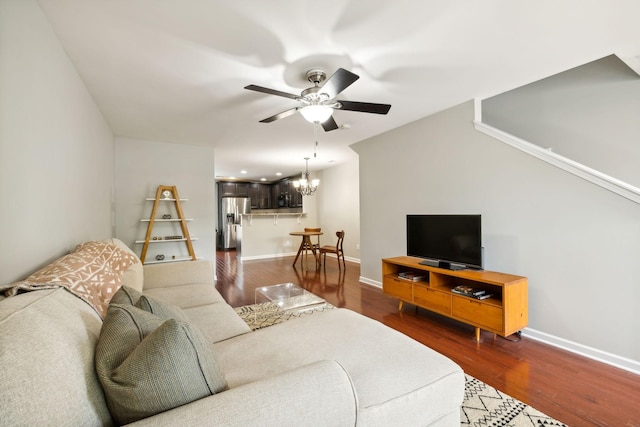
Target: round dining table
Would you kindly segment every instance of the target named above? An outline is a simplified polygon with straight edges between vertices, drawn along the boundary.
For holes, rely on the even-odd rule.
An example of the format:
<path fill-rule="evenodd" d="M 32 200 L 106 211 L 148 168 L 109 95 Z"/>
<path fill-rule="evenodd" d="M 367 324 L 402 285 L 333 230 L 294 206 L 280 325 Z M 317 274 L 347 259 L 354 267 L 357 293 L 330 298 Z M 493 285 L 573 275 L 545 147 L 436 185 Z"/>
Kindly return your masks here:
<path fill-rule="evenodd" d="M 319 267 L 321 264 L 320 254 L 316 250 L 311 240 L 311 236 L 318 236 L 324 234 L 319 231 L 295 231 L 288 234 L 295 236 L 301 236 L 302 240 L 299 248 L 293 263 L 294 267 L 301 253 L 305 247 L 310 248 L 316 260 L 316 263 Z"/>

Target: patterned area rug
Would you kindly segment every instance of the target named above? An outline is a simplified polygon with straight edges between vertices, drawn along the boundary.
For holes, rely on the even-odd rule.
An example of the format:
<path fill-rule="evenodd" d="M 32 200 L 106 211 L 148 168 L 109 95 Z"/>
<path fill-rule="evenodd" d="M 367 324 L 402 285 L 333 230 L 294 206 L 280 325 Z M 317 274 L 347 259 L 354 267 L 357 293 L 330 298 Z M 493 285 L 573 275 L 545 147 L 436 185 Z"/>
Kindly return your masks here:
<path fill-rule="evenodd" d="M 301 309 L 286 311 L 281 310 L 277 303 L 268 302 L 264 303 L 244 306 L 235 308 L 236 313 L 247 323 L 252 330 L 260 329 L 277 324 L 281 323 L 292 318 L 306 316 L 319 311 L 323 311 L 336 308 L 334 306 L 326 302 L 322 304 L 314 305 Z"/>
<path fill-rule="evenodd" d="M 465 395 L 461 410 L 461 426 L 512 426 L 516 427 L 525 426 L 565 426 L 565 424 L 551 418 L 528 405 L 504 393 L 469 375 L 465 374 Z"/>
<path fill-rule="evenodd" d="M 518 427 L 541 426 L 565 426 L 565 424 L 551 418 L 528 405 L 504 393 L 469 375 L 465 374 L 465 394 L 463 403 L 461 407 L 461 426 L 486 427 Z M 249 325 L 252 331 L 281 323 L 292 318 L 310 315 L 316 312 L 329 310 L 336 308 L 328 303 L 311 306 L 301 310 L 282 312 L 276 303 L 262 303 L 235 308 L 236 313 Z"/>

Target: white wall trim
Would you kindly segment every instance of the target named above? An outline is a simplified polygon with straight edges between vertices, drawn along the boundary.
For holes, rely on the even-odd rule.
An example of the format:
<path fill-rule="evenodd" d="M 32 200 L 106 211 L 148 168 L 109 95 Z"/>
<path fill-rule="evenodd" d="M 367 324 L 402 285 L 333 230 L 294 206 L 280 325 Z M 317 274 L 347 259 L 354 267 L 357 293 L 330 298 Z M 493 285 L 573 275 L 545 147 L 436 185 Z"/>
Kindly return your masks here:
<path fill-rule="evenodd" d="M 530 328 L 523 329 L 523 336 L 570 352 L 596 361 L 640 375 L 640 362 L 610 353 L 574 342 L 555 336 Z M 362 276 L 358 279 L 363 283 L 377 287 L 382 289 L 382 283 Z"/>
<path fill-rule="evenodd" d="M 628 67 L 639 75 L 640 75 L 640 56 L 629 56 L 621 54 L 616 54 L 616 56 L 628 66 Z"/>
<path fill-rule="evenodd" d="M 359 279 L 360 282 L 382 289 L 382 283 L 362 276 L 360 276 Z"/>
<path fill-rule="evenodd" d="M 640 375 L 640 362 L 577 343 L 530 328 L 523 329 L 523 336 L 570 352 L 594 360 L 625 370 L 635 374 Z"/>
<path fill-rule="evenodd" d="M 475 129 L 535 157 L 606 189 L 630 200 L 640 204 L 640 189 L 627 183 L 555 153 L 549 150 L 505 132 L 486 124 L 481 121 L 481 100 L 474 100 L 475 111 L 474 123 Z"/>
<path fill-rule="evenodd" d="M 291 256 L 295 256 L 297 252 L 292 252 L 288 253 L 273 254 L 255 255 L 257 256 L 240 257 L 241 263 L 242 261 L 257 260 L 276 258 L 282 258 Z M 351 257 L 345 256 L 345 261 L 348 261 L 360 264 L 360 259 Z"/>
<path fill-rule="evenodd" d="M 290 252 L 290 253 L 268 254 L 252 256 L 245 257 L 241 256 L 240 258 L 241 262 L 244 261 L 255 260 L 259 260 L 275 258 L 282 258 L 291 256 L 295 256 L 297 252 Z"/>

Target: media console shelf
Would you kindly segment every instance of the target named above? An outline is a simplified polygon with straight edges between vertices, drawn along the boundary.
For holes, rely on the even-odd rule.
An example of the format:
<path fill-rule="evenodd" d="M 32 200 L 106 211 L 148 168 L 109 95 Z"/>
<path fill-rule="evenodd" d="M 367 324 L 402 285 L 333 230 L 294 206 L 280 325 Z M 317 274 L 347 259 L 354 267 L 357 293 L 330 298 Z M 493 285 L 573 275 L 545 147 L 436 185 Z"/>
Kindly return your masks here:
<path fill-rule="evenodd" d="M 528 323 L 528 281 L 526 277 L 483 270 L 450 270 L 418 264 L 422 259 L 408 256 L 401 256 L 392 258 L 382 259 L 383 292 L 399 299 L 399 310 L 401 311 L 405 302 L 474 326 L 476 340 L 480 342 L 480 330 L 486 330 L 505 337 L 524 329 Z M 454 293 L 453 289 L 461 285 L 481 290 L 492 297 L 482 300 Z M 401 273 L 409 273 L 414 279 L 400 277 Z"/>

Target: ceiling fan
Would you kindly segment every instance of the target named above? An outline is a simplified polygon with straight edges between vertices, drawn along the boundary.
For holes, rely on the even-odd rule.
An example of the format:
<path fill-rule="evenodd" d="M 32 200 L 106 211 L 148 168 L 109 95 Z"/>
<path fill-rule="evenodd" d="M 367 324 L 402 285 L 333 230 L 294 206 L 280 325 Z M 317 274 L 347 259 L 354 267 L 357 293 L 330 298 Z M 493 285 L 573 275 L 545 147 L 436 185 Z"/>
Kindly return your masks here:
<path fill-rule="evenodd" d="M 245 89 L 288 98 L 298 101 L 300 105 L 259 121 L 263 123 L 269 123 L 289 116 L 299 111 L 308 122 L 315 123 L 320 123 L 325 131 L 329 131 L 339 128 L 332 115 L 334 110 L 344 110 L 380 114 L 387 114 L 392 105 L 341 100 L 337 100 L 334 98 L 356 81 L 360 76 L 339 67 L 336 72 L 327 80 L 325 71 L 318 69 L 311 69 L 306 74 L 306 79 L 315 86 L 303 90 L 300 95 L 292 94 L 256 85 L 247 85 Z"/>

